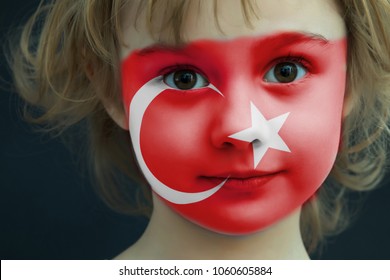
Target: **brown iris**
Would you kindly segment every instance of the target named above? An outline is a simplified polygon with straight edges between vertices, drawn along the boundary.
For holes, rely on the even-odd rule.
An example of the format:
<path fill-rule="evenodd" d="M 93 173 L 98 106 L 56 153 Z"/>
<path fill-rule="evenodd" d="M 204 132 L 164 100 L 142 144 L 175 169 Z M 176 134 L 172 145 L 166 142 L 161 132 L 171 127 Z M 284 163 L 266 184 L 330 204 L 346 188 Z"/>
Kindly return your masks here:
<path fill-rule="evenodd" d="M 282 62 L 284 63 L 279 63 L 275 66 L 274 71 L 274 75 L 277 80 L 278 81 L 282 83 L 288 83 L 292 82 L 296 79 L 298 72 L 298 70 L 296 64 L 288 62 Z"/>
<path fill-rule="evenodd" d="M 197 76 L 195 72 L 191 70 L 185 69 L 187 70 L 180 70 L 175 72 L 173 76 L 173 80 L 178 89 L 186 90 L 191 89 L 196 85 L 197 81 Z"/>

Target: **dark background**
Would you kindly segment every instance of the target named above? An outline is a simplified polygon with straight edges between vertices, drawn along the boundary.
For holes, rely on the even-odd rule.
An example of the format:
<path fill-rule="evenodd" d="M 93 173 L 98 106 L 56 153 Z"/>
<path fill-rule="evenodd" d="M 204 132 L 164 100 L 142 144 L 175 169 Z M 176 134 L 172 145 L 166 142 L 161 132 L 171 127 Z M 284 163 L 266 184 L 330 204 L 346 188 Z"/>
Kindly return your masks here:
<path fill-rule="evenodd" d="M 81 172 L 78 164 L 59 139 L 52 139 L 47 136 L 34 132 L 31 126 L 22 121 L 19 108 L 21 103 L 12 92 L 10 75 L 2 51 L 0 61 L 0 217 L 0 259 L 110 259 L 135 242 L 142 233 L 147 223 L 145 219 L 124 216 L 116 213 L 107 208 L 95 194 L 86 174 Z M 386 178 L 381 187 L 367 195 L 359 217 L 347 231 L 329 241 L 321 256 L 316 255 L 311 257 L 325 259 L 390 259 L 390 191 L 389 184 L 390 180 Z M 38 1 L 16 0 L 8 1 L 0 0 L 0 41 L 3 46 L 11 27 L 15 27 L 23 23 L 36 6 Z"/>

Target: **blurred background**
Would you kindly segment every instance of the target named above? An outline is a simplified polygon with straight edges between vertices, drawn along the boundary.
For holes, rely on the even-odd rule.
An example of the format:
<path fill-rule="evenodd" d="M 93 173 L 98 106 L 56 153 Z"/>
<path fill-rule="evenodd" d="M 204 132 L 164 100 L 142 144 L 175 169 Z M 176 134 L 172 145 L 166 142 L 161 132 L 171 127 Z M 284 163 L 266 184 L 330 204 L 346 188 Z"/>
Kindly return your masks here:
<path fill-rule="evenodd" d="M 0 259 L 108 259 L 112 258 L 128 247 L 140 237 L 147 224 L 147 220 L 141 217 L 130 217 L 113 212 L 103 204 L 95 193 L 87 175 L 80 169 L 77 160 L 59 140 L 35 132 L 31 126 L 22 120 L 20 112 L 20 101 L 13 92 L 9 70 L 1 48 L 0 68 Z M 313 259 L 390 259 L 390 176 L 387 176 L 379 189 L 363 196 L 365 202 L 356 221 L 343 233 L 329 240 L 322 253 L 313 255 Z M 34 0 L 16 0 L 10 1 L 0 0 L 0 44 L 4 45 L 8 37 L 14 33 L 16 27 L 24 23 L 40 1 Z"/>

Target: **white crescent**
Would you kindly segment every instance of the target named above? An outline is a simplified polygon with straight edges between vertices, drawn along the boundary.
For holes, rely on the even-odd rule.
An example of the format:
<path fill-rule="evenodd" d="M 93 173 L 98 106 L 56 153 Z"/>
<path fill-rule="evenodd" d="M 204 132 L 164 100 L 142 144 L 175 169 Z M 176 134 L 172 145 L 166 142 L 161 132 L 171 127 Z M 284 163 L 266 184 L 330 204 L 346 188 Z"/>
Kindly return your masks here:
<path fill-rule="evenodd" d="M 198 202 L 206 199 L 215 193 L 224 185 L 227 180 L 227 178 L 220 184 L 206 191 L 193 193 L 178 191 L 173 189 L 159 181 L 152 173 L 149 169 L 143 158 L 140 145 L 140 134 L 143 117 L 145 112 L 149 105 L 156 97 L 167 89 L 174 89 L 166 85 L 163 81 L 163 76 L 159 76 L 149 81 L 140 88 L 135 94 L 129 106 L 129 130 L 134 150 L 140 167 L 145 177 L 155 192 L 166 200 L 176 204 L 188 204 Z M 213 85 L 210 84 L 207 86 L 223 96 L 223 94 Z"/>

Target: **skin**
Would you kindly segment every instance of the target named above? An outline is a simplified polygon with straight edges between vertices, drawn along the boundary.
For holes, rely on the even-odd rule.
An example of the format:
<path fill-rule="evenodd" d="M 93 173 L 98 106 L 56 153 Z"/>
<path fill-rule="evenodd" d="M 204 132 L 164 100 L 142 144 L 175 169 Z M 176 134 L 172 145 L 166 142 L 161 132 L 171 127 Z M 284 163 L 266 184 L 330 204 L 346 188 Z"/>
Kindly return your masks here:
<path fill-rule="evenodd" d="M 154 209 L 149 225 L 141 239 L 134 245 L 120 255 L 118 259 L 217 259 L 307 259 L 308 257 L 303 245 L 299 227 L 300 207 L 291 209 L 273 221 L 267 226 L 259 231 L 239 237 L 224 235 L 200 227 L 196 224 L 185 219 L 176 213 L 174 206 L 161 200 L 159 196 L 153 194 Z M 185 26 L 186 41 L 191 42 L 208 39 L 215 40 L 235 40 L 244 36 L 251 37 L 261 37 L 288 31 L 318 34 L 328 40 L 339 40 L 346 35 L 344 24 L 333 1 L 299 1 L 281 1 L 263 0 L 257 2 L 260 9 L 260 20 L 253 21 L 254 28 L 249 28 L 244 24 L 241 15 L 235 11 L 240 9 L 238 1 L 230 1 L 221 7 L 220 13 L 220 21 L 224 34 L 215 27 L 214 20 L 208 13 L 211 9 L 209 1 L 205 2 L 202 10 L 198 13 L 190 13 Z M 137 31 L 130 22 L 124 22 L 124 37 L 131 48 L 122 47 L 121 56 L 123 60 L 135 49 L 141 49 L 155 44 L 152 38 L 147 35 L 145 24 L 139 24 Z M 126 115 L 122 114 L 109 103 L 105 107 L 116 122 L 124 129 L 128 129 L 128 109 L 125 104 Z M 128 11 L 127 19 L 132 18 L 132 11 Z M 231 95 L 229 100 L 233 100 L 235 95 Z M 283 109 L 278 115 L 287 111 Z M 341 107 L 339 111 L 341 123 Z M 260 107 L 261 111 L 267 110 Z M 240 131 L 229 129 L 233 132 Z M 141 14 L 140 19 L 144 18 Z"/>
<path fill-rule="evenodd" d="M 266 36 L 244 37 L 223 41 L 207 40 L 193 41 L 183 48 L 154 47 L 135 51 L 123 61 L 122 73 L 124 102 L 129 110 L 130 133 L 140 168 L 154 191 L 174 210 L 191 221 L 210 230 L 226 234 L 249 234 L 263 229 L 279 220 L 311 197 L 327 176 L 334 162 L 339 144 L 342 105 L 345 86 L 346 40 L 326 41 L 321 37 L 299 33 L 285 32 Z M 287 83 L 282 83 L 276 79 L 275 73 L 280 74 L 276 67 L 296 66 L 297 75 L 287 75 Z M 184 74 L 193 76 L 195 71 L 199 73 L 197 83 L 175 83 L 173 77 L 181 78 Z"/>

